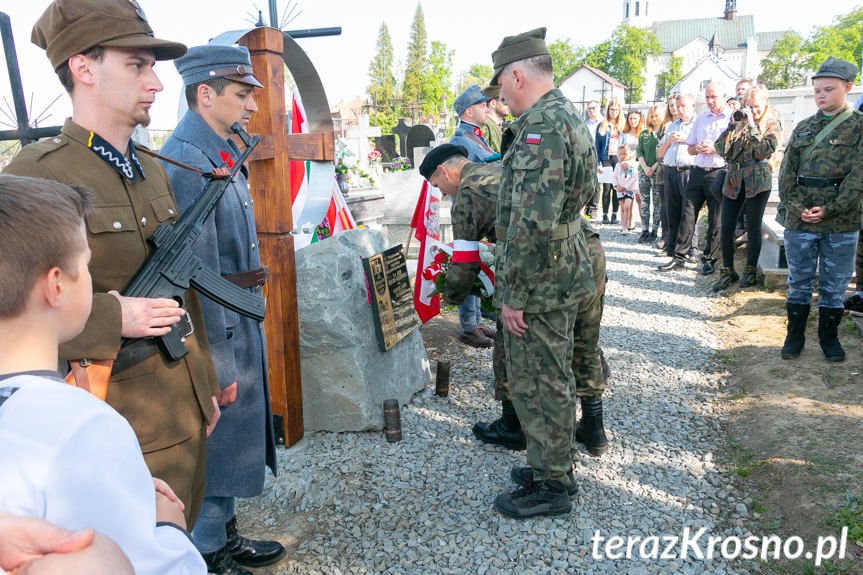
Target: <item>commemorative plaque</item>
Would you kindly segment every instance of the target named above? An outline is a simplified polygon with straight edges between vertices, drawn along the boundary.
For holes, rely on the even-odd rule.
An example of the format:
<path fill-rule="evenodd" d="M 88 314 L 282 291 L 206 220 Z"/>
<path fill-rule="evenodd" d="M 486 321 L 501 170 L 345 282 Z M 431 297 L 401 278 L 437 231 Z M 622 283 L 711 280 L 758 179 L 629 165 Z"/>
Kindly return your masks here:
<path fill-rule="evenodd" d="M 412 331 L 420 323 L 413 304 L 412 293 L 403 250 L 401 244 L 362 260 L 369 287 L 370 302 L 372 307 L 375 329 L 382 352 L 387 351 Z"/>

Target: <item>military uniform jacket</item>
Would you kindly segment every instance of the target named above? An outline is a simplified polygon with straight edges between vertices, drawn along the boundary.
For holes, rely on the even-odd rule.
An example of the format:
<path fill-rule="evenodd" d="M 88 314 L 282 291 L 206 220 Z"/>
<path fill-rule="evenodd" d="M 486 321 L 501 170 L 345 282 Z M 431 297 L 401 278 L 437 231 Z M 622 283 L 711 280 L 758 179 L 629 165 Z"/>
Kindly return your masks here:
<path fill-rule="evenodd" d="M 494 223 L 496 215 L 496 206 L 501 174 L 501 163 L 495 162 L 488 164 L 467 163 L 463 168 L 458 190 L 452 202 L 451 217 L 454 239 L 472 242 L 477 242 L 484 238 L 492 242 L 496 241 Z M 445 297 L 449 303 L 459 305 L 470 293 L 480 269 L 480 262 L 454 262 L 449 264 L 445 289 Z"/>
<path fill-rule="evenodd" d="M 796 126 L 786 147 L 779 178 L 780 204 L 776 220 L 788 229 L 818 233 L 830 233 L 853 232 L 861 229 L 863 202 L 863 115 L 857 112 L 837 126 L 810 154 L 805 164 L 801 165 L 801 154 L 813 141 L 816 135 L 830 122 L 819 109 L 815 115 L 803 120 Z M 828 178 L 844 178 L 838 190 L 832 186 L 820 188 L 803 186 L 797 183 L 797 176 Z M 802 222 L 800 218 L 802 210 L 821 205 L 824 213 L 824 219 L 816 224 Z"/>
<path fill-rule="evenodd" d="M 509 126 L 503 137 L 503 170 L 497 210 L 497 224 L 500 230 L 497 234 L 495 304 L 499 309 L 504 304 L 527 313 L 541 313 L 569 307 L 596 293 L 579 213 L 593 193 L 595 184 L 596 153 L 588 129 L 560 90 L 554 88 L 544 95 Z M 560 225 L 568 227 L 577 223 L 573 233 L 567 233 L 560 239 L 551 239 L 560 232 Z"/>
<path fill-rule="evenodd" d="M 115 359 L 120 346 L 121 312 L 118 300 L 105 292 L 112 290 L 122 291 L 143 263 L 149 252 L 148 238 L 161 222 L 173 223 L 179 215 L 166 173 L 157 161 L 146 155 L 131 155 L 135 162 L 103 149 L 103 154 L 115 161 L 110 164 L 87 146 L 100 139 L 68 118 L 60 136 L 26 146 L 6 168 L 5 173 L 44 178 L 85 187 L 91 191 L 92 207 L 85 215 L 89 247 L 92 252 L 90 267 L 94 294 L 91 314 L 81 335 L 60 346 L 60 359 Z M 145 453 L 172 446 L 201 432 L 202 422 L 211 418 L 213 411 L 212 396 L 219 391 L 203 328 L 204 322 L 197 296 L 191 289 L 186 295 L 186 308 L 197 331 L 184 342 L 189 352 L 183 359 L 168 362 L 160 352 L 111 377 L 106 401 L 130 422 Z"/>
<path fill-rule="evenodd" d="M 461 120 L 450 141 L 451 144 L 465 147 L 468 152 L 468 159 L 473 162 L 481 162 L 490 156 L 495 153 L 483 138 L 481 129 L 474 125 Z"/>
<path fill-rule="evenodd" d="M 233 312 L 205 296 L 200 296 L 207 336 L 220 387 L 224 389 L 237 381 L 237 399 L 230 406 L 222 408 L 222 416 L 208 440 L 207 478 L 206 497 L 251 497 L 261 493 L 266 464 L 276 473 L 275 446 L 268 390 L 265 337 L 263 323 Z M 201 234 L 193 248 L 206 267 L 221 275 L 240 273 L 260 268 L 261 264 L 252 203 L 243 168 L 228 187 L 213 212 L 204 223 Z M 160 151 L 167 157 L 205 171 L 231 163 L 241 154 L 234 142 L 219 137 L 195 111 L 188 110 Z M 187 209 L 206 182 L 200 174 L 169 164 L 165 164 L 180 210 Z M 260 295 L 259 286 L 247 289 Z"/>
<path fill-rule="evenodd" d="M 498 153 L 500 152 L 502 133 L 502 121 L 500 122 L 495 119 L 490 115 L 489 115 L 485 126 L 483 127 L 482 132 L 483 137 L 493 151 Z"/>
<path fill-rule="evenodd" d="M 781 119 L 774 110 L 768 110 L 770 116 L 765 122 L 763 131 L 760 125 L 750 126 L 747 121 L 740 122 L 740 127 L 732 123 L 724 130 L 715 143 L 716 152 L 726 160 L 727 170 L 722 190 L 723 194 L 731 199 L 737 199 L 742 186 L 745 190 L 745 198 L 751 198 L 761 193 L 768 192 L 772 189 L 772 169 L 769 160 L 778 147 L 782 131 Z"/>

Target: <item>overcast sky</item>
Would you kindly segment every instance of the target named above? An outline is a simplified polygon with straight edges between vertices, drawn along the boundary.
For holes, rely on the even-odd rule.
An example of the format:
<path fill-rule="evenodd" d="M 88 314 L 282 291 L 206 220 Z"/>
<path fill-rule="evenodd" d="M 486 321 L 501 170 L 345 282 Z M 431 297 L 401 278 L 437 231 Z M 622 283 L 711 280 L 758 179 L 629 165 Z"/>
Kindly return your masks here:
<path fill-rule="evenodd" d="M 454 77 L 474 63 L 491 64 L 491 54 L 503 37 L 541 26 L 548 27 L 547 39 L 570 38 L 573 43 L 590 46 L 606 39 L 622 19 L 623 0 L 548 0 L 480 2 L 460 0 L 425 0 L 423 7 L 429 40 L 441 41 L 454 51 Z M 368 81 L 367 73 L 382 21 L 387 23 L 397 60 L 404 62 L 416 1 L 404 0 L 279 0 L 280 10 L 295 5 L 295 17 L 287 29 L 315 28 L 340 26 L 344 32 L 339 36 L 297 40 L 317 67 L 331 105 L 364 94 Z M 190 46 L 202 44 L 222 32 L 249 27 L 248 15 L 260 7 L 268 17 L 267 0 L 139 0 L 157 37 L 180 41 Z M 0 9 L 11 17 L 27 100 L 33 99 L 33 111 L 40 114 L 53 99 L 64 93 L 43 52 L 30 42 L 30 30 L 49 2 L 45 0 L 0 0 Z M 830 24 L 835 16 L 851 11 L 862 0 L 831 0 L 821 3 L 817 12 L 809 0 L 738 0 L 738 15 L 753 14 L 757 32 L 795 29 L 806 36 L 813 26 Z M 170 129 L 175 126 L 181 82 L 172 63 L 158 63 L 156 69 L 165 86 L 152 111 L 152 129 Z M 725 0 L 648 0 L 653 20 L 722 16 Z M 67 97 L 63 94 L 41 126 L 59 124 L 71 112 Z M 12 107 L 5 61 L 0 66 L 0 109 Z M 515 12 L 522 5 L 531 8 L 525 13 Z"/>

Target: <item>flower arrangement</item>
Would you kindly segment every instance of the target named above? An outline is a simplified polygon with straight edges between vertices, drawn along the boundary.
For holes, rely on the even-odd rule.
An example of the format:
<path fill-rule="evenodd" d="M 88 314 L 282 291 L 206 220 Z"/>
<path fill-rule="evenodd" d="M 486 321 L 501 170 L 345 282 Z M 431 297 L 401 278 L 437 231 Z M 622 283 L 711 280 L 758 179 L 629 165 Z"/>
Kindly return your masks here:
<path fill-rule="evenodd" d="M 381 158 L 381 154 L 378 150 L 373 150 L 368 153 L 368 158 L 369 162 L 374 163 L 380 162 Z"/>
<path fill-rule="evenodd" d="M 349 167 L 345 164 L 343 159 L 339 159 L 335 166 L 335 174 L 347 174 L 349 171 Z"/>
<path fill-rule="evenodd" d="M 482 307 L 488 311 L 494 312 L 495 308 L 493 304 L 494 282 L 494 244 L 479 242 L 480 271 L 474 281 L 470 294 L 479 296 Z M 431 248 L 434 255 L 433 262 L 423 270 L 422 277 L 427 280 L 433 280 L 435 288 L 431 296 L 443 293 L 446 283 L 446 279 L 452 256 L 453 244 L 437 244 Z"/>
<path fill-rule="evenodd" d="M 412 165 L 410 161 L 407 157 L 400 156 L 396 156 L 392 161 L 391 166 L 393 171 L 402 171 L 411 169 Z"/>

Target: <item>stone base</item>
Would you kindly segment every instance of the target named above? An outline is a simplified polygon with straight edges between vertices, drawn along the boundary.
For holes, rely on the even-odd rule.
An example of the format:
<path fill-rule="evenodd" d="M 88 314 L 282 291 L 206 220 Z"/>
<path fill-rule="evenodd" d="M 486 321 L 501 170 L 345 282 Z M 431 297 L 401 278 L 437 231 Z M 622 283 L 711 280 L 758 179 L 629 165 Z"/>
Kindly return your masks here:
<path fill-rule="evenodd" d="M 383 400 L 398 399 L 400 406 L 409 403 L 413 395 L 426 387 L 431 377 L 429 363 L 420 331 L 416 329 L 387 352 L 381 352 L 375 332 L 367 285 L 361 259 L 382 252 L 391 245 L 382 231 L 359 229 L 344 232 L 303 249 L 296 254 L 297 286 L 304 420 L 306 431 L 350 431 L 379 430 L 383 428 Z"/>

